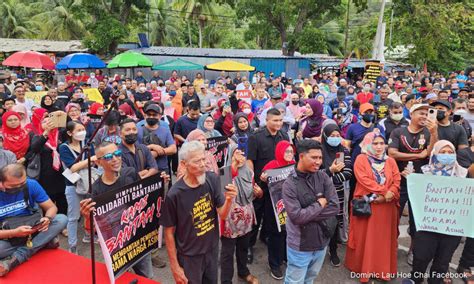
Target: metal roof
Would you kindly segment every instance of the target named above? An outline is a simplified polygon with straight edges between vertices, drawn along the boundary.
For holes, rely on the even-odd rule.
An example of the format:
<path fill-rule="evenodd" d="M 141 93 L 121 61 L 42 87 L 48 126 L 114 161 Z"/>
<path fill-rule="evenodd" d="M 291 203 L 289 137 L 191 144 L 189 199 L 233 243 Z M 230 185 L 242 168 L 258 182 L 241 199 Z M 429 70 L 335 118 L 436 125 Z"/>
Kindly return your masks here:
<path fill-rule="evenodd" d="M 87 48 L 83 47 L 80 40 L 60 41 L 45 40 L 31 39 L 22 39 L 0 38 L 0 52 L 9 52 L 24 51 L 31 50 L 41 52 L 62 52 L 69 53 L 89 51 Z"/>
<path fill-rule="evenodd" d="M 283 56 L 281 50 L 265 50 L 243 49 L 230 49 L 208 48 L 171 47 L 156 46 L 146 48 L 139 48 L 134 50 L 146 55 L 155 56 L 169 56 L 192 57 L 203 57 L 226 58 L 263 58 L 286 59 L 284 58 L 293 59 L 305 59 L 299 53 L 295 53 L 295 56 Z"/>

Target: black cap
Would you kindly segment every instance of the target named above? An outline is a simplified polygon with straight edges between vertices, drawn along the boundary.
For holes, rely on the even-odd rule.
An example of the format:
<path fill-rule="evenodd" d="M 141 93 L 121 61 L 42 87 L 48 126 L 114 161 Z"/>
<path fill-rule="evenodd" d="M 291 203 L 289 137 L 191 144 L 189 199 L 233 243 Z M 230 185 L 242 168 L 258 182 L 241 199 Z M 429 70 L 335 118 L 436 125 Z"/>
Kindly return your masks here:
<path fill-rule="evenodd" d="M 153 111 L 159 114 L 163 113 L 161 112 L 161 108 L 156 104 L 153 103 L 151 104 L 150 105 L 146 107 L 145 112 L 145 113 L 151 111 Z"/>
<path fill-rule="evenodd" d="M 448 101 L 444 100 L 440 100 L 436 101 L 430 104 L 432 106 L 440 105 L 444 106 L 448 108 L 448 110 L 451 110 L 451 105 Z"/>
<path fill-rule="evenodd" d="M 416 98 L 414 94 L 410 94 L 406 96 L 406 102 L 407 102 Z"/>

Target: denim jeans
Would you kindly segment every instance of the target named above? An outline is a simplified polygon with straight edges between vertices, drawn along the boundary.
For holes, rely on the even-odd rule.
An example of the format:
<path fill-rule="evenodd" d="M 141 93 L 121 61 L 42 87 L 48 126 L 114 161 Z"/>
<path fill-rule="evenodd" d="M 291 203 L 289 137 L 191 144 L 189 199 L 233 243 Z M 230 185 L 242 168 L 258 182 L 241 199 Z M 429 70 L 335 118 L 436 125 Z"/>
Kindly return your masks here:
<path fill-rule="evenodd" d="M 284 283 L 288 284 L 293 283 L 299 283 L 312 284 L 321 269 L 325 258 L 327 247 L 322 250 L 314 251 L 297 251 L 287 247 L 287 258 L 288 258 L 286 274 Z"/>
<path fill-rule="evenodd" d="M 67 213 L 68 223 L 67 221 L 68 238 L 68 242 L 69 248 L 77 246 L 77 239 L 78 223 L 80 216 L 80 202 L 85 196 L 78 195 L 76 192 L 75 186 L 66 186 L 65 193 L 68 205 Z"/>
<path fill-rule="evenodd" d="M 138 275 L 151 279 L 153 278 L 153 272 L 152 261 L 151 252 L 146 255 L 137 263 L 132 267 L 135 273 Z"/>
<path fill-rule="evenodd" d="M 30 257 L 36 253 L 50 242 L 55 237 L 66 227 L 67 219 L 65 215 L 61 214 L 57 214 L 49 226 L 47 231 L 41 232 L 36 235 L 32 240 L 33 245 L 31 249 L 25 246 L 12 246 L 9 241 L 0 240 L 0 259 L 3 259 L 9 256 L 15 257 L 20 263 L 27 261 Z"/>

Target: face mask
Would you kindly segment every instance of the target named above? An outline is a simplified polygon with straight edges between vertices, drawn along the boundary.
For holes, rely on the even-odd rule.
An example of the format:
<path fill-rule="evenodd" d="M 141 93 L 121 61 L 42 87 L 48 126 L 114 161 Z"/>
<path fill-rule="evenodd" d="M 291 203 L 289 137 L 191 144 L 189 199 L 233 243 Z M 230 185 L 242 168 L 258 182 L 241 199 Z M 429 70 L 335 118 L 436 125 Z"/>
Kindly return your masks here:
<path fill-rule="evenodd" d="M 158 118 L 146 118 L 146 123 L 151 126 L 155 126 L 159 121 Z"/>
<path fill-rule="evenodd" d="M 367 123 L 369 123 L 373 122 L 374 118 L 374 115 L 372 114 L 363 114 L 362 116 L 362 120 Z"/>
<path fill-rule="evenodd" d="M 437 156 L 436 154 L 436 159 L 437 159 L 439 163 L 446 166 L 454 164 L 454 163 L 456 160 L 456 155 L 454 154 L 438 154 Z"/>
<path fill-rule="evenodd" d="M 452 90 L 452 93 L 457 95 L 459 92 L 459 90 Z"/>
<path fill-rule="evenodd" d="M 42 91 L 42 86 L 40 86 L 36 85 L 35 88 L 36 91 Z"/>
<path fill-rule="evenodd" d="M 144 92 L 146 91 L 146 87 L 141 87 L 140 86 L 139 91 L 143 93 Z"/>
<path fill-rule="evenodd" d="M 80 141 L 84 141 L 86 137 L 86 131 L 82 131 L 75 133 L 73 136 L 74 139 Z"/>
<path fill-rule="evenodd" d="M 344 107 L 342 109 L 341 107 L 341 111 L 343 114 L 347 113 L 347 109 L 348 108 Z"/>
<path fill-rule="evenodd" d="M 90 78 L 94 79 L 95 77 L 95 75 L 90 75 Z"/>
<path fill-rule="evenodd" d="M 176 95 L 176 91 L 173 90 L 169 92 L 169 95 L 173 97 Z"/>
<path fill-rule="evenodd" d="M 136 142 L 138 138 L 138 134 L 129 134 L 125 136 L 125 143 L 130 145 L 135 143 Z"/>
<path fill-rule="evenodd" d="M 363 91 L 366 93 L 370 91 L 370 87 L 363 87 Z"/>
<path fill-rule="evenodd" d="M 455 111 L 454 114 L 457 115 L 463 116 L 468 113 L 466 110 L 462 109 Z"/>
<path fill-rule="evenodd" d="M 392 114 L 389 116 L 393 119 L 392 120 L 396 121 L 400 121 L 403 117 L 403 114 Z"/>
<path fill-rule="evenodd" d="M 246 114 L 249 114 L 251 111 L 251 109 L 243 109 L 242 112 Z"/>
<path fill-rule="evenodd" d="M 292 104 L 296 106 L 297 105 L 299 104 L 299 101 L 291 101 Z"/>
<path fill-rule="evenodd" d="M 292 89 L 286 89 L 286 93 L 289 94 L 293 93 L 292 92 Z"/>
<path fill-rule="evenodd" d="M 327 140 L 327 142 L 330 146 L 335 147 L 339 146 L 342 140 L 342 138 L 340 137 L 328 137 Z"/>
<path fill-rule="evenodd" d="M 445 112 L 441 110 L 438 110 L 437 115 L 437 117 L 436 117 L 438 121 L 440 121 L 444 119 L 445 117 Z"/>
<path fill-rule="evenodd" d="M 164 103 L 164 107 L 167 108 L 171 107 L 172 104 L 171 101 L 165 101 Z"/>
<path fill-rule="evenodd" d="M 20 186 L 15 188 L 9 188 L 5 190 L 5 193 L 13 195 L 23 191 L 26 187 L 28 185 L 24 184 Z"/>
<path fill-rule="evenodd" d="M 164 83 L 160 83 L 159 86 L 162 87 L 164 86 Z"/>

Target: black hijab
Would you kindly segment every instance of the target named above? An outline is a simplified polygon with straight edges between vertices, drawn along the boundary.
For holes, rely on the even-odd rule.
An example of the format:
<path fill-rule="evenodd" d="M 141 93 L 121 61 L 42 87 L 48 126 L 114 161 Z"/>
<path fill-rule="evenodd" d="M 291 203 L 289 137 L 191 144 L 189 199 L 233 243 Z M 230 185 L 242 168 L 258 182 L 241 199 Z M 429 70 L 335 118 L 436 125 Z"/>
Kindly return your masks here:
<path fill-rule="evenodd" d="M 53 100 L 51 96 L 47 94 L 41 98 L 41 104 L 40 102 L 41 108 L 42 108 L 46 109 L 48 113 L 54 112 L 55 111 L 60 110 L 60 109 Z M 50 106 L 47 106 L 45 103 L 45 98 L 48 97 L 51 99 L 52 103 Z"/>
<path fill-rule="evenodd" d="M 327 125 L 323 128 L 323 132 L 321 137 L 322 139 L 323 160 L 323 164 L 325 169 L 329 169 L 333 162 L 336 158 L 336 153 L 339 152 L 344 152 L 344 148 L 341 142 L 336 148 L 332 146 L 327 143 L 327 139 L 334 131 L 338 131 L 341 135 L 341 129 L 340 131 L 339 127 L 335 124 L 332 123 Z"/>
<path fill-rule="evenodd" d="M 235 135 L 236 133 L 238 137 L 242 137 L 250 135 L 252 133 L 252 129 L 248 117 L 245 113 L 241 112 L 239 112 L 233 117 L 233 121 L 235 130 Z M 245 118 L 246 119 L 248 123 L 248 127 L 246 131 L 241 130 L 238 126 L 238 122 L 241 117 Z"/>

